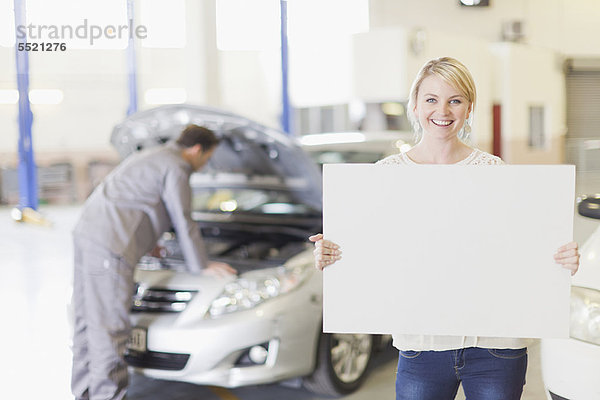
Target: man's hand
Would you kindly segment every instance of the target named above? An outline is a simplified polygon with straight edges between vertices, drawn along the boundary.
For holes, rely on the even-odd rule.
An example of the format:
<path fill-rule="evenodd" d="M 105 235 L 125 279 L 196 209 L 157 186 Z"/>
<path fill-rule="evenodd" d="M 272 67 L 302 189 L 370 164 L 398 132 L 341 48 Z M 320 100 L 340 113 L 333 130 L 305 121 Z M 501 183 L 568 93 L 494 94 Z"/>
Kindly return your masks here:
<path fill-rule="evenodd" d="M 167 250 L 165 247 L 158 245 L 156 245 L 149 254 L 153 257 L 159 258 L 163 258 L 167 256 L 168 254 Z"/>
<path fill-rule="evenodd" d="M 226 277 L 232 275 L 236 275 L 238 271 L 226 263 L 220 262 L 211 261 L 205 269 L 205 273 L 210 276 L 219 277 Z"/>

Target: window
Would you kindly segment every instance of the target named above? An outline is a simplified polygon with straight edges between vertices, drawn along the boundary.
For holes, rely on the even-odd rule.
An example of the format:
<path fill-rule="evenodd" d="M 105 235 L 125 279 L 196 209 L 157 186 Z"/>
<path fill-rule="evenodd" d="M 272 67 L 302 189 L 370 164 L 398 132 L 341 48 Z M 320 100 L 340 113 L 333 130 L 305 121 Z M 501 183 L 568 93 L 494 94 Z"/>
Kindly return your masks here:
<path fill-rule="evenodd" d="M 545 110 L 544 106 L 529 106 L 529 146 L 532 148 L 542 149 L 546 147 L 545 120 Z"/>
<path fill-rule="evenodd" d="M 280 17 L 278 0 L 217 0 L 216 6 L 217 30 L 217 46 L 219 50 L 242 51 L 258 51 L 272 49 L 278 49 L 280 44 Z"/>

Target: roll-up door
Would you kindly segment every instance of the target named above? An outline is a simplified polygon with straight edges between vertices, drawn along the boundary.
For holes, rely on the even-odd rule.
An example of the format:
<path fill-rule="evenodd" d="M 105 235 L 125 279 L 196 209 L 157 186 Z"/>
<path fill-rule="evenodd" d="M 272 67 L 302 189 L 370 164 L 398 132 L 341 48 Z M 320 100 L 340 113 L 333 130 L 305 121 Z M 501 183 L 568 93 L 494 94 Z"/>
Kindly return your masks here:
<path fill-rule="evenodd" d="M 571 59 L 566 62 L 567 108 L 567 129 L 566 154 L 567 162 L 576 164 L 579 172 L 591 171 L 600 171 L 600 59 Z"/>

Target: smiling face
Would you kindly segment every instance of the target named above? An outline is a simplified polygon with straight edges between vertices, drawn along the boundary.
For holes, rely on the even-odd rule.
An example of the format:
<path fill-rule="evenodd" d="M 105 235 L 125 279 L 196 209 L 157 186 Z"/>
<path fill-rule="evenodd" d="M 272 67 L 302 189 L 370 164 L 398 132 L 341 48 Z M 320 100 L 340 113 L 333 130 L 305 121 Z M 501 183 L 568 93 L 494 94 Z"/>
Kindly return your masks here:
<path fill-rule="evenodd" d="M 429 136 L 433 138 L 448 139 L 457 138 L 460 131 L 463 127 L 472 107 L 470 102 L 461 91 L 448 83 L 440 77 L 436 75 L 429 75 L 421 82 L 416 99 L 414 110 L 415 115 L 419 122 L 424 132 L 424 136 Z"/>

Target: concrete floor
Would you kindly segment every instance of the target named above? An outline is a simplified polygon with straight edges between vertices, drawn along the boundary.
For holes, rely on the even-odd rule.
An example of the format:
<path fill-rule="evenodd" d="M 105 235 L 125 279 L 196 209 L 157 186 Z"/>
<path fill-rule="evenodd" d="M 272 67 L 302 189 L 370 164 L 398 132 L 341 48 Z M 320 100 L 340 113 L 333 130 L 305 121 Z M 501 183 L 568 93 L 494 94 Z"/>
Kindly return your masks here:
<path fill-rule="evenodd" d="M 2 352 L 0 398 L 71 400 L 69 388 L 71 357 L 69 346 L 70 336 L 67 313 L 67 304 L 70 298 L 70 284 L 72 279 L 71 242 L 70 232 L 77 217 L 78 207 L 41 206 L 42 213 L 54 224 L 50 227 L 17 223 L 10 219 L 10 208 L 0 208 L 0 257 L 1 261 L 0 301 L 2 305 L 4 321 L 0 330 L 0 340 L 4 345 Z M 159 381 L 133 376 L 129 399 L 227 399 L 260 400 L 277 399 L 319 399 L 305 390 L 276 385 L 242 388 L 233 390 L 211 387 L 205 387 L 181 383 Z M 394 395 L 394 379 L 397 354 L 391 348 L 379 355 L 365 384 L 358 392 L 344 398 L 350 400 L 371 399 L 392 399 Z M 523 400 L 544 400 L 545 396 L 540 372 L 538 346 L 534 345 L 530 350 L 530 363 Z M 575 216 L 575 239 L 581 243 L 599 225 L 597 221 Z M 578 181 L 578 194 L 600 191 L 600 179 Z M 457 398 L 464 399 L 462 394 Z"/>

